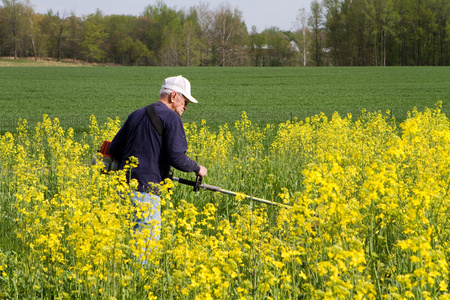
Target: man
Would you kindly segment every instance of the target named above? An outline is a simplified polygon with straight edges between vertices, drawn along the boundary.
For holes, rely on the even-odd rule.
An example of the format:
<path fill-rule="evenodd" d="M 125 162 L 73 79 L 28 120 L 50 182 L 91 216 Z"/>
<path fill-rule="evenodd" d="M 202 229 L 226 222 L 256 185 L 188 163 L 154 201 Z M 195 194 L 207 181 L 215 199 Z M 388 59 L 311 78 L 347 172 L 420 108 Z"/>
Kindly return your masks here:
<path fill-rule="evenodd" d="M 115 159 L 120 161 L 120 165 L 122 169 L 130 156 L 138 157 L 138 167 L 131 170 L 131 178 L 136 179 L 138 183 L 138 190 L 141 194 L 135 196 L 133 200 L 135 205 L 139 207 L 144 203 L 147 203 L 149 216 L 137 216 L 135 229 L 141 230 L 143 226 L 148 225 L 153 221 L 160 223 L 161 216 L 160 211 L 160 201 L 157 185 L 169 176 L 170 166 L 185 172 L 193 172 L 202 177 L 206 176 L 208 170 L 189 158 L 186 154 L 188 147 L 181 116 L 187 108 L 188 103 L 199 103 L 191 94 L 191 86 L 189 81 L 180 75 L 180 76 L 166 78 L 161 88 L 159 101 L 153 104 L 155 110 L 161 121 L 163 129 L 162 136 L 158 132 L 145 107 L 139 109 L 130 114 L 124 124 L 111 142 L 108 150 Z M 158 240 L 160 234 L 152 234 L 151 239 Z"/>

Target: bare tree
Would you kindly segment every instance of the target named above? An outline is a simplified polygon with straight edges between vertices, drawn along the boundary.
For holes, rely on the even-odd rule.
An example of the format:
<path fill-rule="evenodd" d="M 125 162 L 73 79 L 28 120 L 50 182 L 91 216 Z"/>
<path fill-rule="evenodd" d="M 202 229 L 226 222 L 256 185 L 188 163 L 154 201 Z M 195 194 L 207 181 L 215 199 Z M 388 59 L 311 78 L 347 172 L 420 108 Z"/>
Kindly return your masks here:
<path fill-rule="evenodd" d="M 200 27 L 201 33 L 201 39 L 204 46 L 200 51 L 200 65 L 208 65 L 211 59 L 211 50 L 213 43 L 212 31 L 213 17 L 213 12 L 209 8 L 209 3 L 199 2 L 201 3 L 193 8 L 197 11 L 198 23 Z"/>
<path fill-rule="evenodd" d="M 212 17 L 212 13 L 209 8 L 209 4 L 208 3 L 200 2 L 200 4 L 196 6 L 194 6 L 194 8 L 197 12 L 198 18 L 198 22 L 202 31 L 203 32 L 207 32 L 211 30 L 212 25 L 213 21 Z"/>
<path fill-rule="evenodd" d="M 220 66 L 236 65 L 240 65 L 243 63 L 244 51 L 244 46 L 248 36 L 247 30 L 244 22 L 243 21 L 242 12 L 237 9 L 232 11 L 229 4 L 221 4 L 214 13 L 214 21 L 212 26 L 213 46 L 213 50 L 217 51 L 217 58 Z"/>
<path fill-rule="evenodd" d="M 200 55 L 200 50 L 201 46 L 200 37 L 201 34 L 198 28 L 198 24 L 193 20 L 188 20 L 183 24 L 184 46 L 184 52 L 183 50 L 185 56 L 186 66 L 197 65 L 199 61 Z M 194 62 L 197 61 L 197 63 Z"/>
<path fill-rule="evenodd" d="M 29 15 L 30 29 L 30 35 L 29 33 L 31 40 L 33 53 L 35 58 L 35 61 L 38 61 L 40 47 L 39 47 L 41 43 L 37 41 L 40 40 L 40 27 L 36 23 L 37 16 L 35 14 L 31 14 Z"/>
<path fill-rule="evenodd" d="M 296 36 L 296 44 L 297 44 L 302 55 L 302 58 L 303 66 L 307 66 L 307 59 L 309 44 L 310 43 L 309 38 L 309 32 L 310 32 L 307 26 L 309 15 L 306 11 L 304 7 L 298 11 L 297 15 L 296 20 L 294 23 L 294 27 L 296 31 L 297 35 Z"/>

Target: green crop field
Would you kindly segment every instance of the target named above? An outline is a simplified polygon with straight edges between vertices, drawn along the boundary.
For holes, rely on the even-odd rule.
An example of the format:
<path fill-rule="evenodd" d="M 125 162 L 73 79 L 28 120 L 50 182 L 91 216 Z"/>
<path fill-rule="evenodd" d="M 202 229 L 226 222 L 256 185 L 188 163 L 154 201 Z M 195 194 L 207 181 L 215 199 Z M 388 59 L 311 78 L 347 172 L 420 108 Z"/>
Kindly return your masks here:
<path fill-rule="evenodd" d="M 294 299 L 449 299 L 450 226 L 448 219 L 450 208 L 450 125 L 447 116 L 450 93 L 450 68 L 176 68 L 84 67 L 31 67 L 26 62 L 20 67 L 0 67 L 0 287 L 0 299 Z M 131 230 L 142 212 L 139 205 L 130 205 L 133 184 L 125 184 L 129 172 L 122 170 L 105 175 L 100 172 L 101 164 L 91 165 L 92 155 L 103 141 L 114 136 L 120 124 L 105 119 L 118 117 L 123 121 L 130 112 L 156 100 L 164 77 L 182 74 L 191 80 L 194 94 L 200 104 L 190 104 L 184 118 L 190 156 L 209 170 L 203 183 L 222 187 L 218 192 L 192 190 L 192 186 L 165 181 L 161 194 L 161 225 L 154 221 L 142 231 Z M 174 176 L 189 179 L 195 176 L 174 169 Z M 321 113 L 331 116 L 336 110 L 342 117 L 327 121 Z M 252 196 L 275 202 L 269 205 L 253 201 Z M 390 109 L 399 126 L 384 113 Z M 90 115 L 95 115 L 99 121 L 90 127 Z M 265 123 L 285 122 L 277 126 L 260 127 Z M 158 241 L 148 239 L 152 232 L 161 236 Z M 311 117 L 308 121 L 283 122 L 292 118 L 303 119 Z M 15 129 L 19 118 L 28 119 L 28 126 L 23 122 Z M 203 118 L 208 126 L 196 126 Z M 239 193 L 233 198 L 227 190 Z M 418 109 L 405 120 L 414 107 Z"/>
<path fill-rule="evenodd" d="M 434 107 L 437 101 L 443 100 L 443 113 L 449 112 L 447 103 L 450 98 L 450 67 L 330 68 L 202 68 L 142 67 L 0 67 L 1 90 L 0 95 L 0 132 L 14 131 L 19 118 L 26 118 L 31 125 L 41 120 L 43 114 L 59 118 L 63 127 L 72 127 L 78 132 L 88 129 L 90 115 L 95 115 L 101 123 L 108 117 L 124 120 L 131 111 L 157 100 L 160 87 L 164 77 L 182 74 L 192 82 L 192 93 L 199 101 L 199 105 L 190 105 L 183 117 L 185 122 L 200 122 L 203 118 L 212 129 L 223 123 L 231 124 L 240 119 L 243 110 L 247 113 L 250 120 L 258 124 L 283 122 L 292 118 L 302 119 L 322 112 L 329 116 L 336 111 L 343 116 L 349 113 L 358 118 L 363 108 L 369 112 L 391 110 L 397 121 L 402 121 L 413 108 Z"/>

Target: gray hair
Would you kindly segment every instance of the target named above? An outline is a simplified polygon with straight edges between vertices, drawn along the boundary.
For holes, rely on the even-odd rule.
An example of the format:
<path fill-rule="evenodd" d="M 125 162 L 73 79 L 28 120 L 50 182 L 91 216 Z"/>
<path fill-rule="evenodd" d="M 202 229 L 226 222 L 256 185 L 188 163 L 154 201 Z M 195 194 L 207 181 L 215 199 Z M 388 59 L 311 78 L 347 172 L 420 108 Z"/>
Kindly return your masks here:
<path fill-rule="evenodd" d="M 173 91 L 174 90 L 163 88 L 160 90 L 160 97 L 167 95 L 170 95 Z"/>

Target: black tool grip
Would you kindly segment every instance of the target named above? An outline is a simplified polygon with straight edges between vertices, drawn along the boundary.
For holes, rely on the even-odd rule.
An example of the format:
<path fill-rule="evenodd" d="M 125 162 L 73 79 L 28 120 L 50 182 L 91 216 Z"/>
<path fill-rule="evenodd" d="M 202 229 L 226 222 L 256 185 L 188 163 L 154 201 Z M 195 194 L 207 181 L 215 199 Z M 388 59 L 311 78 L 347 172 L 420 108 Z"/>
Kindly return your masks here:
<path fill-rule="evenodd" d="M 199 175 L 197 175 L 196 180 L 194 184 L 194 188 L 192 189 L 196 192 L 197 190 L 198 192 L 202 184 L 202 177 Z"/>
<path fill-rule="evenodd" d="M 200 190 L 200 189 L 213 191 L 217 192 L 221 192 L 223 191 L 222 188 L 215 186 L 201 183 L 203 178 L 200 176 L 198 174 L 195 181 L 188 180 L 183 178 L 175 178 L 175 180 L 182 184 L 188 185 L 193 187 L 193 190 L 196 192 Z"/>
<path fill-rule="evenodd" d="M 178 178 L 178 182 L 182 184 L 183 184 L 195 187 L 195 182 L 193 181 L 182 178 Z"/>
<path fill-rule="evenodd" d="M 188 185 L 193 187 L 193 189 L 195 192 L 199 191 L 202 184 L 202 177 L 198 175 L 197 176 L 195 181 L 188 180 L 183 178 L 178 178 L 178 182 L 182 184 Z"/>

